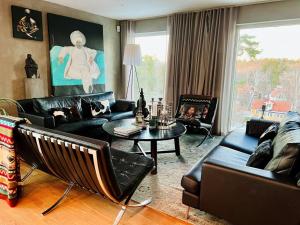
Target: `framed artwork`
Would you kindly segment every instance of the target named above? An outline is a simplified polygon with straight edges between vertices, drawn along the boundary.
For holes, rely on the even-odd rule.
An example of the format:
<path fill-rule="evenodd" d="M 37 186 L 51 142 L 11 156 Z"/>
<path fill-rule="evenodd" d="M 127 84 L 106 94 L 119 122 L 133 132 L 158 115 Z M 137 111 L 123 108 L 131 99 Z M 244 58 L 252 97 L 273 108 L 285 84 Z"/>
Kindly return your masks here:
<path fill-rule="evenodd" d="M 48 23 L 49 42 L 50 56 L 51 79 L 53 94 L 55 96 L 75 95 L 97 93 L 105 91 L 105 75 L 104 58 L 103 35 L 103 26 L 99 24 L 93 23 L 58 15 L 47 13 Z"/>
<path fill-rule="evenodd" d="M 17 38 L 33 40 L 39 41 L 43 41 L 43 34 L 42 17 L 42 13 L 39 11 L 12 5 L 11 7 L 12 17 L 12 23 L 13 37 Z"/>

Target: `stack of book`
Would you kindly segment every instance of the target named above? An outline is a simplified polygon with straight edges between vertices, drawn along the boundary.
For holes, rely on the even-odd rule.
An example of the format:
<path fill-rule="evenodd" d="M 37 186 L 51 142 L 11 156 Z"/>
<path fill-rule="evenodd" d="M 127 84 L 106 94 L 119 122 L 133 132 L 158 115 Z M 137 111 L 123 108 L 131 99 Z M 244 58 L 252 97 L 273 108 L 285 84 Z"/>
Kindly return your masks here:
<path fill-rule="evenodd" d="M 143 129 L 141 127 L 133 126 L 128 126 L 126 127 L 118 127 L 114 128 L 114 133 L 118 135 L 124 136 L 128 136 L 139 132 Z"/>

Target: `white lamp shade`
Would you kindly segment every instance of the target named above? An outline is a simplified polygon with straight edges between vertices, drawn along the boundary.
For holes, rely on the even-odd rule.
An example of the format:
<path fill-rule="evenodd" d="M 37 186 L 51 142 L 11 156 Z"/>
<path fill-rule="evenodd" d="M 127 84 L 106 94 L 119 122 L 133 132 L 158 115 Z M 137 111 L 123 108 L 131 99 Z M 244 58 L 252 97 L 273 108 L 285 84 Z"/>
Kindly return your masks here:
<path fill-rule="evenodd" d="M 139 45 L 137 44 L 127 44 L 125 47 L 123 59 L 123 64 L 126 65 L 140 65 L 141 63 L 141 49 Z"/>

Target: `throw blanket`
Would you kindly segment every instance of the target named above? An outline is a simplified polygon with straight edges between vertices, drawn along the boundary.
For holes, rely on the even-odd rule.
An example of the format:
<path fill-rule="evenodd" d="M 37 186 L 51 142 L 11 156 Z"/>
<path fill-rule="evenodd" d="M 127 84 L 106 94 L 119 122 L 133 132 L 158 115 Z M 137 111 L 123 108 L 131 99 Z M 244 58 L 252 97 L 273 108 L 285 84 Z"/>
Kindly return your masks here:
<path fill-rule="evenodd" d="M 11 207 L 13 207 L 16 205 L 18 198 L 18 191 L 19 193 L 18 183 L 20 180 L 20 167 L 18 155 L 17 155 L 14 143 L 14 131 L 16 126 L 20 123 L 26 122 L 24 119 L 8 116 L 0 116 L 0 198 L 6 200 Z"/>

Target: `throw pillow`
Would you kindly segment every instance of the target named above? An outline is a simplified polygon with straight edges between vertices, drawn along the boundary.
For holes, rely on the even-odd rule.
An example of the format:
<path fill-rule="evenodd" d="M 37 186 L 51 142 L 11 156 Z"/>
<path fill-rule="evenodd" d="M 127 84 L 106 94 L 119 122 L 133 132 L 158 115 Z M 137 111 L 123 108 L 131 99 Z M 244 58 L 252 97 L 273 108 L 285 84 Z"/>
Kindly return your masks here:
<path fill-rule="evenodd" d="M 56 124 L 60 124 L 70 122 L 74 122 L 78 121 L 82 119 L 81 115 L 79 112 L 77 107 L 75 106 L 71 106 L 73 107 L 54 108 L 50 109 L 50 113 L 53 117 L 54 115 L 55 122 Z"/>
<path fill-rule="evenodd" d="M 180 109 L 180 113 L 179 118 L 182 119 L 187 120 L 191 120 L 200 119 L 201 117 L 202 107 L 200 110 L 200 106 L 196 104 L 188 104 L 186 103 L 182 105 Z"/>
<path fill-rule="evenodd" d="M 259 139 L 258 144 L 258 145 L 265 141 L 270 139 L 273 140 L 277 134 L 278 133 L 279 125 L 274 123 L 275 124 L 273 124 L 266 130 L 262 134 Z"/>
<path fill-rule="evenodd" d="M 91 102 L 91 113 L 93 117 L 97 117 L 103 115 L 103 114 L 107 114 L 111 113 L 109 101 L 108 100 L 105 100 L 101 101 L 97 101 Z"/>
<path fill-rule="evenodd" d="M 87 118 L 98 117 L 104 114 L 108 114 L 111 113 L 109 100 L 95 101 L 88 102 L 87 100 L 82 99 L 81 104 L 82 104 L 83 116 L 83 117 Z"/>
<path fill-rule="evenodd" d="M 266 140 L 260 144 L 252 154 L 248 160 L 247 164 L 245 165 L 252 167 L 263 169 L 268 163 L 272 158 L 273 154 L 272 145 L 272 140 Z"/>
<path fill-rule="evenodd" d="M 293 176 L 298 172 L 299 168 L 298 162 L 300 157 L 300 124 L 296 121 L 289 121 L 287 128 L 281 127 L 280 130 L 274 139 L 273 144 L 273 153 L 274 151 L 273 157 L 267 165 L 265 169 L 282 174 L 286 175 Z M 284 126 L 288 124 L 286 122 Z"/>

